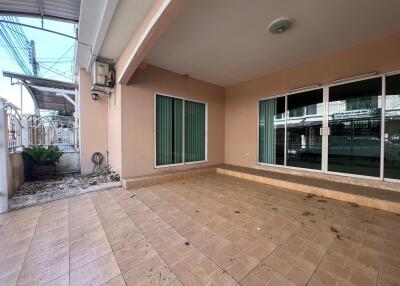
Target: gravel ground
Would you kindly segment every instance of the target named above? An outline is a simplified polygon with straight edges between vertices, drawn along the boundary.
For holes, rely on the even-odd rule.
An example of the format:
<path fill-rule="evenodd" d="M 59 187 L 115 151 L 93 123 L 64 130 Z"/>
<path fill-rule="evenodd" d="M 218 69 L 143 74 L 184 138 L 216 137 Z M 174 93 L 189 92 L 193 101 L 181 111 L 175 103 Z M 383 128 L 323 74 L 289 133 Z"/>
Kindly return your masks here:
<path fill-rule="evenodd" d="M 42 181 L 25 182 L 14 195 L 16 197 L 27 195 L 37 194 L 41 193 L 50 192 L 56 192 L 68 190 L 73 189 L 84 189 L 98 184 L 112 182 L 110 174 L 95 174 L 82 176 L 78 174 L 69 174 L 65 175 L 58 175 L 53 178 L 54 179 Z"/>

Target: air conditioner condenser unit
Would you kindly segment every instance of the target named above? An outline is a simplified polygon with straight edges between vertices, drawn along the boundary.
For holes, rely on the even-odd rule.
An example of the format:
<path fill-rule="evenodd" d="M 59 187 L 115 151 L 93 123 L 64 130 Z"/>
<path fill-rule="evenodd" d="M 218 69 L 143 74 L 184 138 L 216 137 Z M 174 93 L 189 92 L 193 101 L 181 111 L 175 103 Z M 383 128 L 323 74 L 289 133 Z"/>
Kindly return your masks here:
<path fill-rule="evenodd" d="M 113 69 L 109 64 L 97 61 L 95 61 L 93 65 L 92 72 L 92 85 L 96 87 L 102 87 L 113 88 L 115 83 L 115 73 Z"/>

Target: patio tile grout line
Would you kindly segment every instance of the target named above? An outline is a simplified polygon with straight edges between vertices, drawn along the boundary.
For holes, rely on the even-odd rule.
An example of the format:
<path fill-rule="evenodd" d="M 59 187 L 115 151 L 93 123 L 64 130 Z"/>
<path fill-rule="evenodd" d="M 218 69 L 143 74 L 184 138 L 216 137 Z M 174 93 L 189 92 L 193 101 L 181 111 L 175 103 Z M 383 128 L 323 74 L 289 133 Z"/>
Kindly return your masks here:
<path fill-rule="evenodd" d="M 67 219 L 68 237 L 68 272 L 63 274 L 61 274 L 53 279 L 49 281 L 45 282 L 45 285 L 56 280 L 61 277 L 67 274 L 68 274 L 68 285 L 70 285 L 70 276 L 69 278 L 70 272 L 70 239 L 69 222 L 69 201 L 67 198 Z"/>
<path fill-rule="evenodd" d="M 323 262 L 326 258 L 329 253 L 330 250 L 332 249 L 334 241 L 335 241 L 335 238 L 333 238 L 332 243 L 331 241 L 330 245 L 321 259 L 314 270 L 305 284 L 305 285 L 309 285 L 309 283 L 312 279 L 317 271 L 319 267 Z"/>
<path fill-rule="evenodd" d="M 103 224 L 100 219 L 99 214 L 97 210 L 99 208 L 93 200 L 91 196 L 90 197 L 90 198 L 95 208 L 97 215 L 97 216 L 99 219 L 102 230 L 103 228 L 104 234 L 105 234 L 109 245 L 110 245 L 111 251 L 114 257 L 116 262 L 117 262 L 119 271 L 121 275 L 124 280 L 125 285 L 127 285 L 125 279 L 125 278 L 121 270 L 120 266 L 116 257 L 115 254 L 114 250 L 111 245 L 110 241 L 106 232 L 105 231 Z M 103 285 L 108 282 L 118 276 L 116 276 L 103 283 L 100 285 Z M 110 195 L 114 201 L 115 201 L 114 197 Z M 134 243 L 134 242 L 131 243 L 127 245 L 130 245 Z M 126 213 L 124 209 L 120 208 Z M 106 191 L 104 190 L 99 190 L 102 191 Z M 108 255 L 108 252 L 107 254 L 104 255 Z M 129 217 L 128 214 L 127 216 Z M 101 213 L 101 210 L 100 211 Z"/>
<path fill-rule="evenodd" d="M 63 274 L 61 274 L 53 279 L 49 281 L 45 282 L 45 285 L 51 282 L 56 280 L 61 277 L 67 274 L 68 274 L 68 286 L 70 282 L 69 280 L 70 266 L 69 261 L 70 263 L 70 244 L 69 227 L 69 200 L 67 200 L 67 218 L 68 236 L 68 272 Z"/>
<path fill-rule="evenodd" d="M 127 285 L 119 264 L 116 258 L 114 251 L 112 247 L 109 239 L 105 230 L 102 222 L 100 218 L 100 215 L 103 216 L 102 211 L 97 209 L 99 209 L 98 207 L 92 198 L 92 197 L 89 193 L 89 198 L 94 207 L 95 210 L 99 221 L 102 229 L 107 239 L 107 241 L 109 244 L 109 246 L 116 262 L 118 266 L 119 272 L 120 270 L 120 275 L 123 277 L 125 285 Z M 103 285 L 107 283 L 118 276 L 119 275 L 117 275 L 102 283 L 99 285 Z M 98 258 L 104 257 L 110 253 L 106 253 L 106 254 Z M 97 257 L 96 261 L 98 259 Z M 100 213 L 99 215 L 99 211 Z"/>
<path fill-rule="evenodd" d="M 11 215 L 10 213 L 10 218 L 6 222 L 0 229 L 0 238 L 3 233 L 5 228 L 5 227 L 9 225 L 11 221 L 14 217 L 16 214 L 17 213 L 12 213 Z"/>
<path fill-rule="evenodd" d="M 201 250 L 193 243 L 191 244 L 201 253 L 211 261 L 219 268 L 230 277 L 233 278 L 231 279 L 240 285 L 241 285 L 239 282 L 230 275 L 227 273 L 226 269 L 225 269 L 218 264 Z M 168 225 L 182 237 L 187 241 L 188 241 L 184 235 L 182 234 L 175 228 L 169 223 L 162 218 L 149 206 L 144 202 L 141 200 L 136 196 L 137 199 L 147 207 L 155 214 L 164 222 Z M 185 284 L 181 281 L 181 282 L 184 286 Z M 168 263 L 166 264 L 170 267 Z M 156 249 L 157 253 L 159 252 Z M 180 280 L 177 275 L 177 278 Z M 154 194 L 152 191 L 151 192 Z"/>
<path fill-rule="evenodd" d="M 386 238 L 383 238 L 382 241 L 380 249 L 379 258 L 379 264 L 377 273 L 376 286 L 378 285 L 379 281 L 380 272 L 382 263 L 382 259 L 384 246 L 385 242 L 384 239 Z M 389 214 L 385 213 L 385 215 L 384 220 L 386 226 L 387 219 L 387 215 Z"/>
<path fill-rule="evenodd" d="M 260 261 L 260 263 L 259 263 L 244 276 L 240 281 L 242 281 L 248 276 L 262 263 L 270 256 L 281 246 L 298 230 L 303 226 L 299 226 L 283 241 L 269 254 Z M 322 258 L 321 257 L 321 261 L 325 256 L 327 252 L 330 248 L 333 243 L 334 240 L 333 240 Z M 277 272 L 283 276 L 288 279 L 285 274 L 278 272 L 280 271 L 275 271 Z M 187 200 L 184 196 L 180 195 L 179 196 L 185 200 Z M 152 191 L 151 192 L 158 197 L 159 196 Z M 241 201 L 238 199 L 232 198 L 236 201 Z M 324 232 L 329 233 L 328 231 L 322 230 Z M 319 265 L 319 263 L 318 263 L 316 269 Z M 218 215 L 222 217 L 222 216 L 216 213 Z M 313 274 L 309 277 L 311 278 Z M 240 282 L 237 283 L 241 284 Z"/>
<path fill-rule="evenodd" d="M 109 245 L 110 245 L 111 251 L 114 257 L 116 262 L 117 262 L 119 271 L 121 275 L 124 280 L 125 285 L 127 285 L 124 276 L 117 259 L 115 255 L 114 249 L 112 247 L 110 241 L 106 232 L 105 231 L 103 224 L 100 219 L 99 214 L 97 210 L 99 208 L 90 196 L 90 198 L 95 208 L 97 216 L 99 219 L 102 230 L 103 228 L 104 234 L 105 234 Z M 113 277 L 107 281 L 101 284 L 102 285 L 103 285 L 118 276 L 114 276 L 116 277 Z M 98 258 L 104 257 L 106 255 L 108 255 L 108 253 L 104 255 Z M 133 243 L 127 244 L 130 245 L 136 242 L 131 242 Z M 110 195 L 113 199 L 115 201 L 114 197 Z M 120 208 L 126 213 L 124 209 Z M 102 191 L 107 191 L 105 190 L 99 190 Z M 129 217 L 128 214 L 127 216 Z"/>
<path fill-rule="evenodd" d="M 69 279 L 70 267 L 69 263 L 70 259 L 70 246 L 69 229 L 69 202 L 67 199 L 67 214 L 68 212 L 67 218 L 68 216 L 67 220 L 68 236 L 68 271 L 65 273 L 61 274 L 50 280 L 44 283 L 43 285 L 46 285 L 58 279 L 63 276 L 68 274 L 68 286 L 69 284 Z"/>
<path fill-rule="evenodd" d="M 111 252 L 109 252 L 96 258 L 89 261 L 77 267 L 71 271 L 70 263 L 69 266 L 69 286 L 70 284 L 70 276 L 71 272 L 72 272 L 95 261 L 96 260 L 104 257 L 112 252 L 112 250 L 111 246 L 110 245 L 111 251 Z M 98 217 L 98 215 L 95 207 L 90 197 L 90 199 L 96 212 L 96 216 Z M 106 233 L 105 232 L 100 220 L 99 218 L 100 225 L 104 233 Z M 113 277 L 109 280 L 101 284 L 102 285 L 107 282 L 116 277 L 118 277 L 116 276 L 114 277 Z M 49 282 L 53 281 L 58 278 L 62 276 L 62 275 L 50 281 Z M 71 252 L 69 247 L 69 249 L 69 260 L 70 258 L 70 254 Z M 108 242 L 109 242 L 107 235 L 105 234 Z M 68 225 L 69 223 L 69 216 L 68 218 Z M 81 194 L 84 195 L 86 194 Z M 70 230 L 69 233 L 70 234 Z M 70 237 L 70 235 L 68 236 Z M 114 253 L 113 254 L 114 256 Z M 122 272 L 121 273 L 122 275 Z"/>
<path fill-rule="evenodd" d="M 136 224 L 126 210 L 112 194 L 110 194 L 112 198 L 121 208 L 125 213 L 129 219 L 137 228 L 143 236 L 147 243 L 149 243 L 155 251 L 160 257 L 163 261 L 168 267 L 170 269 L 171 273 L 173 273 L 178 281 L 183 285 L 185 285 L 178 276 L 173 271 L 171 267 L 159 252 L 147 238 L 144 234 L 140 227 Z M 161 219 L 154 211 L 152 212 L 154 213 Z M 124 276 L 122 275 L 124 279 L 126 285 L 126 282 Z M 125 271 L 127 272 L 131 271 L 129 270 L 130 271 Z M 144 204 L 142 201 L 141 202 Z"/>
<path fill-rule="evenodd" d="M 297 228 L 283 241 L 269 254 L 265 257 L 252 269 L 238 282 L 241 285 L 240 281 L 242 281 L 251 273 L 266 259 L 275 252 L 276 248 L 277 249 L 285 242 L 299 229 L 300 229 L 300 226 Z M 177 195 L 180 197 L 187 201 L 187 200 L 184 196 L 180 195 Z M 225 219 L 227 219 L 226 218 L 217 213 L 214 213 L 217 215 Z M 240 200 L 236 198 L 233 198 L 233 200 L 240 202 Z M 220 268 L 226 271 L 227 270 L 220 266 L 216 263 Z M 159 196 L 152 191 L 151 192 L 158 197 Z M 283 275 L 285 278 L 286 276 L 281 273 L 279 274 Z M 207 197 L 203 195 L 201 195 L 199 196 L 205 197 Z M 224 188 L 220 188 L 218 189 L 222 189 Z M 249 204 L 253 206 L 255 205 Z M 212 260 L 211 258 L 208 259 Z M 183 210 L 182 212 L 184 213 Z M 207 254 L 206 256 L 208 257 Z M 214 260 L 213 262 L 215 263 Z M 277 272 L 279 273 L 278 270 Z M 224 206 L 226 206 L 225 204 Z M 237 281 L 236 279 L 235 281 Z"/>
<path fill-rule="evenodd" d="M 192 243 L 199 252 L 200 252 L 217 266 L 225 273 L 234 281 L 240 285 L 242 285 L 241 283 L 229 274 L 225 268 L 221 266 L 217 263 L 205 253 L 200 249 L 195 245 L 197 244 Z M 174 227 L 169 223 L 163 219 L 149 206 L 144 202 L 141 200 L 136 196 L 137 199 L 139 200 L 150 209 L 151 209 L 153 213 L 154 213 L 163 221 L 167 224 L 173 229 L 181 236 L 187 241 L 188 241 L 185 236 L 181 233 Z M 154 194 L 152 191 L 151 192 Z"/>
<path fill-rule="evenodd" d="M 245 275 L 240 281 L 242 281 L 246 278 L 252 273 L 254 272 L 257 267 L 261 264 L 265 262 L 265 260 L 269 257 L 274 253 L 275 253 L 277 249 L 283 245 L 297 230 L 301 228 L 301 226 L 300 226 L 295 230 L 284 240 L 270 253 L 261 260 L 260 263 L 259 263 Z M 274 270 L 275 271 L 280 274 L 286 278 L 286 276 L 278 271 Z M 268 267 L 271 267 L 268 265 L 267 263 Z M 289 281 L 290 279 L 287 278 Z"/>
<path fill-rule="evenodd" d="M 40 218 L 42 215 L 43 210 L 43 206 L 40 206 L 40 213 L 36 222 L 34 231 L 32 235 L 31 239 L 29 243 L 29 245 L 25 254 L 23 264 L 22 262 L 21 268 L 18 274 L 17 281 L 16 279 L 16 284 L 18 284 L 18 281 L 20 278 L 21 273 L 25 264 L 26 260 L 29 250 L 31 247 L 32 242 L 35 235 Z"/>

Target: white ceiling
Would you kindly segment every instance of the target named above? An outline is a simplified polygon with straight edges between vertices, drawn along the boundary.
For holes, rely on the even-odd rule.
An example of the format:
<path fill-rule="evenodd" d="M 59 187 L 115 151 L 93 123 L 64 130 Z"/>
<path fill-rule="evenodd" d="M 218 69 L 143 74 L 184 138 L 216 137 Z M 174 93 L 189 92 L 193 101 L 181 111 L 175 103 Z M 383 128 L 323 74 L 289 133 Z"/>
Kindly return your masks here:
<path fill-rule="evenodd" d="M 145 62 L 176 72 L 223 86 L 227 86 L 258 77 L 305 61 L 332 52 L 398 32 L 400 32 L 400 0 L 273 0 L 188 0 L 186 7 L 146 57 Z M 286 33 L 275 35 L 269 33 L 266 28 L 272 20 L 283 16 L 295 18 L 295 25 Z M 123 38 L 120 34 L 113 37 Z M 104 49 L 111 55 L 111 51 Z"/>
<path fill-rule="evenodd" d="M 132 38 L 149 12 L 156 0 L 119 0 L 111 22 L 99 54 L 102 58 L 112 59 L 116 61 L 128 43 Z"/>
<path fill-rule="evenodd" d="M 116 62 L 121 54 L 123 50 L 136 32 L 154 4 L 156 0 L 83 0 L 80 11 L 79 28 L 75 67 L 77 73 L 80 67 L 90 71 L 94 60 L 99 56 L 104 59 Z"/>

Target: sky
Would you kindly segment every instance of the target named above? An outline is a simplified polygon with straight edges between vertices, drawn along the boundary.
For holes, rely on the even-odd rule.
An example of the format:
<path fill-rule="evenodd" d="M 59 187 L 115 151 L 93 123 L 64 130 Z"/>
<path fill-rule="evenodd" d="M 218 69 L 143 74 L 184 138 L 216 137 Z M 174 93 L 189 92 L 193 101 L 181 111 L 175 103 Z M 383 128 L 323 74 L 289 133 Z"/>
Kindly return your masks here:
<path fill-rule="evenodd" d="M 34 39 L 36 48 L 36 56 L 40 66 L 39 71 L 39 76 L 45 78 L 58 80 L 62 81 L 73 82 L 75 79 L 73 75 L 73 67 L 75 51 L 75 40 L 70 38 L 43 31 L 25 27 L 21 27 L 29 41 Z M 22 69 L 14 62 L 8 53 L 6 48 L 0 42 L 0 97 L 5 98 L 19 107 L 21 106 L 20 85 L 11 85 L 10 78 L 3 77 L 2 72 L 7 71 L 18 73 L 23 73 Z M 44 28 L 73 36 L 75 36 L 75 25 L 70 23 L 48 20 L 44 20 Z M 22 113 L 34 113 L 34 107 L 33 102 L 28 92 L 23 87 L 23 94 L 22 98 L 23 106 Z M 41 19 L 35 18 L 18 17 L 19 22 L 40 27 L 41 25 Z"/>

